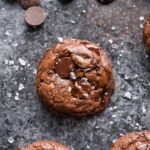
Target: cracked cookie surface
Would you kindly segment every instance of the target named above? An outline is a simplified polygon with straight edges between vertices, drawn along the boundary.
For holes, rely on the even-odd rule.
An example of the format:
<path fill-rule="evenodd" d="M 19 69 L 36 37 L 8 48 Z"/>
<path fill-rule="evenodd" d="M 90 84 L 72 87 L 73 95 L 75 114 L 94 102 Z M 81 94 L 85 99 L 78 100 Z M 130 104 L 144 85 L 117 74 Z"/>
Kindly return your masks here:
<path fill-rule="evenodd" d="M 117 140 L 116 141 L 111 147 L 110 150 L 150 150 L 150 132 L 146 131 L 144 132 L 137 132 L 129 133 L 122 137 Z"/>
<path fill-rule="evenodd" d="M 63 115 L 80 116 L 90 115 L 104 110 L 107 106 L 114 91 L 115 85 L 113 77 L 112 68 L 111 64 L 102 49 L 95 44 L 89 41 L 76 39 L 64 39 L 63 41 L 57 44 L 52 48 L 47 50 L 47 51 L 41 60 L 39 64 L 38 69 L 36 80 L 37 91 L 42 98 L 45 103 L 55 112 L 59 115 Z"/>

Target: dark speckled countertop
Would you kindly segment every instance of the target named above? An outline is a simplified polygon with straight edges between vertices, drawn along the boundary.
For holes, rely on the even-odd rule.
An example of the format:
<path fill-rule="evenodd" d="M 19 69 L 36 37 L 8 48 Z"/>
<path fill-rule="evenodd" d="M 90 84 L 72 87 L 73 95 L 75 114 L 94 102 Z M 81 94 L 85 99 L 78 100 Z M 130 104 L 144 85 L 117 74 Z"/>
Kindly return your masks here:
<path fill-rule="evenodd" d="M 109 5 L 101 5 L 95 0 L 74 0 L 70 3 L 66 5 L 61 4 L 58 0 L 42 0 L 42 6 L 46 11 L 48 16 L 42 28 L 33 30 L 26 25 L 24 21 L 24 11 L 21 7 L 18 2 L 9 0 L 0 0 L 0 150 L 16 150 L 16 146 L 24 146 L 37 140 L 50 139 L 56 140 L 67 145 L 74 150 L 108 150 L 112 141 L 124 134 L 134 131 L 146 130 L 150 129 L 150 69 L 150 60 L 146 54 L 142 39 L 143 25 L 143 19 L 145 19 L 150 11 L 150 1 L 146 0 L 116 0 Z M 58 118 L 52 115 L 43 105 L 39 99 L 35 89 L 35 77 L 37 65 L 42 54 L 51 46 L 58 41 L 58 37 L 65 37 L 69 37 L 85 39 L 98 43 L 104 50 L 112 62 L 116 81 L 116 90 L 109 106 L 105 111 L 90 118 L 85 118 L 78 120 L 70 118 Z"/>

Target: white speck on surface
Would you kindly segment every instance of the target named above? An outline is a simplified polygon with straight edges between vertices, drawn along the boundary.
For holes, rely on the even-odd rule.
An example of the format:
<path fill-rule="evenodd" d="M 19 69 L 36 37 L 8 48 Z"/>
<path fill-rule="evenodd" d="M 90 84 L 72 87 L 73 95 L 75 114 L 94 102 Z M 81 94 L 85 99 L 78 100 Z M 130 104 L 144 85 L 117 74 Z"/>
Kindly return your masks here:
<path fill-rule="evenodd" d="M 142 112 L 144 113 L 148 112 L 147 111 L 144 105 L 142 107 Z"/>
<path fill-rule="evenodd" d="M 119 107 L 116 106 L 114 106 L 113 109 L 115 110 Z"/>
<path fill-rule="evenodd" d="M 124 78 L 126 80 L 130 79 L 129 78 L 128 75 L 125 75 Z"/>
<path fill-rule="evenodd" d="M 88 148 L 86 149 L 90 149 L 90 146 L 89 145 L 85 146 Z"/>
<path fill-rule="evenodd" d="M 82 10 L 83 13 L 86 13 L 86 10 Z"/>
<path fill-rule="evenodd" d="M 30 67 L 32 65 L 28 64 L 27 63 L 27 67 Z"/>
<path fill-rule="evenodd" d="M 124 136 L 124 134 L 122 133 L 120 133 L 120 136 Z"/>
<path fill-rule="evenodd" d="M 142 28 L 143 30 L 144 27 L 142 23 L 140 24 L 140 28 Z"/>
<path fill-rule="evenodd" d="M 82 81 L 87 82 L 89 80 L 86 78 L 81 78 Z"/>
<path fill-rule="evenodd" d="M 133 96 L 133 100 L 137 100 L 139 98 L 137 96 Z"/>
<path fill-rule="evenodd" d="M 14 93 L 18 96 L 19 96 L 19 93 L 18 92 Z"/>
<path fill-rule="evenodd" d="M 19 96 L 16 95 L 15 98 L 16 102 L 17 101 L 19 100 Z"/>
<path fill-rule="evenodd" d="M 113 123 L 113 121 L 108 122 L 112 125 Z"/>
<path fill-rule="evenodd" d="M 70 78 L 74 80 L 76 79 L 76 76 L 74 72 L 70 72 Z"/>
<path fill-rule="evenodd" d="M 144 21 L 145 17 L 144 19 L 144 16 L 140 16 L 139 19 L 140 21 Z"/>
<path fill-rule="evenodd" d="M 10 60 L 9 63 L 9 65 L 14 65 L 14 61 L 12 60 Z"/>
<path fill-rule="evenodd" d="M 21 83 L 20 82 L 18 89 L 20 91 L 24 89 L 25 88 L 23 84 Z"/>
<path fill-rule="evenodd" d="M 114 26 L 112 26 L 111 29 L 113 31 L 117 28 Z"/>
<path fill-rule="evenodd" d="M 75 24 L 75 21 L 73 20 L 70 21 L 72 22 L 70 23 Z"/>
<path fill-rule="evenodd" d="M 135 5 L 131 6 L 134 8 L 137 6 Z"/>
<path fill-rule="evenodd" d="M 120 65 L 120 63 L 121 62 L 117 61 L 117 65 Z"/>
<path fill-rule="evenodd" d="M 105 92 L 104 95 L 107 96 L 108 94 L 108 92 Z"/>
<path fill-rule="evenodd" d="M 90 96 L 86 93 L 84 93 L 83 96 L 87 97 Z"/>
<path fill-rule="evenodd" d="M 9 91 L 7 94 L 7 97 L 9 97 L 9 99 L 12 95 Z"/>
<path fill-rule="evenodd" d="M 14 138 L 13 137 L 9 137 L 8 140 L 8 141 L 10 144 L 14 143 Z"/>
<path fill-rule="evenodd" d="M 33 73 L 34 74 L 36 75 L 37 73 L 37 69 L 34 68 Z"/>
<path fill-rule="evenodd" d="M 18 59 L 18 60 L 21 65 L 24 66 L 26 65 L 26 61 L 21 58 Z"/>
<path fill-rule="evenodd" d="M 125 92 L 124 97 L 130 99 L 131 99 L 132 96 L 130 92 Z"/>
<path fill-rule="evenodd" d="M 115 118 L 116 117 L 115 113 L 113 116 L 112 114 L 112 118 Z"/>
<path fill-rule="evenodd" d="M 15 65 L 14 68 L 16 70 L 20 69 L 18 68 L 20 67 Z"/>
<path fill-rule="evenodd" d="M 9 62 L 8 59 L 5 59 L 4 62 L 7 66 Z"/>
<path fill-rule="evenodd" d="M 115 139 L 111 142 L 115 143 L 117 139 Z"/>
<path fill-rule="evenodd" d="M 61 37 L 57 37 L 57 40 L 60 42 L 64 41 L 63 40 L 63 38 Z"/>
<path fill-rule="evenodd" d="M 68 88 L 68 92 L 71 92 L 72 89 L 70 85 Z"/>
<path fill-rule="evenodd" d="M 134 78 L 138 78 L 138 74 L 136 74 L 135 73 Z"/>
<path fill-rule="evenodd" d="M 109 39 L 109 43 L 112 44 L 113 42 L 113 40 L 111 39 Z"/>
<path fill-rule="evenodd" d="M 11 37 L 12 35 L 11 31 L 9 30 L 8 29 L 5 33 L 5 35 Z"/>

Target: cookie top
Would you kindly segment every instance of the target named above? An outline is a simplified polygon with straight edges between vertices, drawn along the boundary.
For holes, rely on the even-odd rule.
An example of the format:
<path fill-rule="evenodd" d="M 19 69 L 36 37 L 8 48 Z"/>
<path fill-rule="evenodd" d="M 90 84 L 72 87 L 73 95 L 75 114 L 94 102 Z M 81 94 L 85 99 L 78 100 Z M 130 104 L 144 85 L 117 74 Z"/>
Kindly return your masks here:
<path fill-rule="evenodd" d="M 129 133 L 126 135 L 120 138 L 113 144 L 112 145 L 110 149 L 111 150 L 150 150 L 150 132 L 146 131 L 144 132 L 137 132 Z"/>
<path fill-rule="evenodd" d="M 17 150 L 71 150 L 62 144 L 58 143 L 54 141 L 37 141 L 39 142 L 35 142 L 31 144 L 24 148 L 17 148 Z"/>
<path fill-rule="evenodd" d="M 150 15 L 149 15 L 144 25 L 144 39 L 146 47 L 147 52 L 150 56 Z"/>
<path fill-rule="evenodd" d="M 114 90 L 114 82 L 112 70 L 112 66 L 102 49 L 95 44 L 89 41 L 76 39 L 64 39 L 63 41 L 57 44 L 52 48 L 47 51 L 39 63 L 36 81 L 37 90 L 41 96 L 43 100 L 51 109 L 58 114 L 62 115 L 83 116 L 93 114 L 100 111 L 104 110 L 108 104 L 111 96 Z"/>

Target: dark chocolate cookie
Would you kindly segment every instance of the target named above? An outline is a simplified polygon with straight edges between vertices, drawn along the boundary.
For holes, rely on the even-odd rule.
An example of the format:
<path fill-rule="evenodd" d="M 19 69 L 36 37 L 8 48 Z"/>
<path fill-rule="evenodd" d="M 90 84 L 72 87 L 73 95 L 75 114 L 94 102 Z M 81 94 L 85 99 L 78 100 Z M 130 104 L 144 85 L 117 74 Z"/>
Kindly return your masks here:
<path fill-rule="evenodd" d="M 40 0 L 20 0 L 20 2 L 23 8 L 26 9 L 30 8 L 31 7 L 40 5 Z"/>
<path fill-rule="evenodd" d="M 44 56 L 41 60 L 39 64 L 38 69 L 36 80 L 36 84 L 37 90 L 39 94 L 42 98 L 45 103 L 55 112 L 60 115 L 82 116 L 94 114 L 94 113 L 103 111 L 107 106 L 114 91 L 115 85 L 113 77 L 112 68 L 111 64 L 105 54 L 103 50 L 95 44 L 91 42 L 85 40 L 73 39 L 64 39 L 63 41 L 57 44 L 52 48 L 47 51 Z"/>
<path fill-rule="evenodd" d="M 37 141 L 39 142 L 35 142 L 31 144 L 24 148 L 17 148 L 17 150 L 71 150 L 62 144 L 58 143 L 54 141 Z"/>
<path fill-rule="evenodd" d="M 122 137 L 117 140 L 116 141 L 111 147 L 110 150 L 150 150 L 150 132 L 146 131 L 144 132 L 137 132 L 129 133 Z"/>
<path fill-rule="evenodd" d="M 144 25 L 144 39 L 146 47 L 147 52 L 150 56 L 150 15 L 149 15 Z"/>

